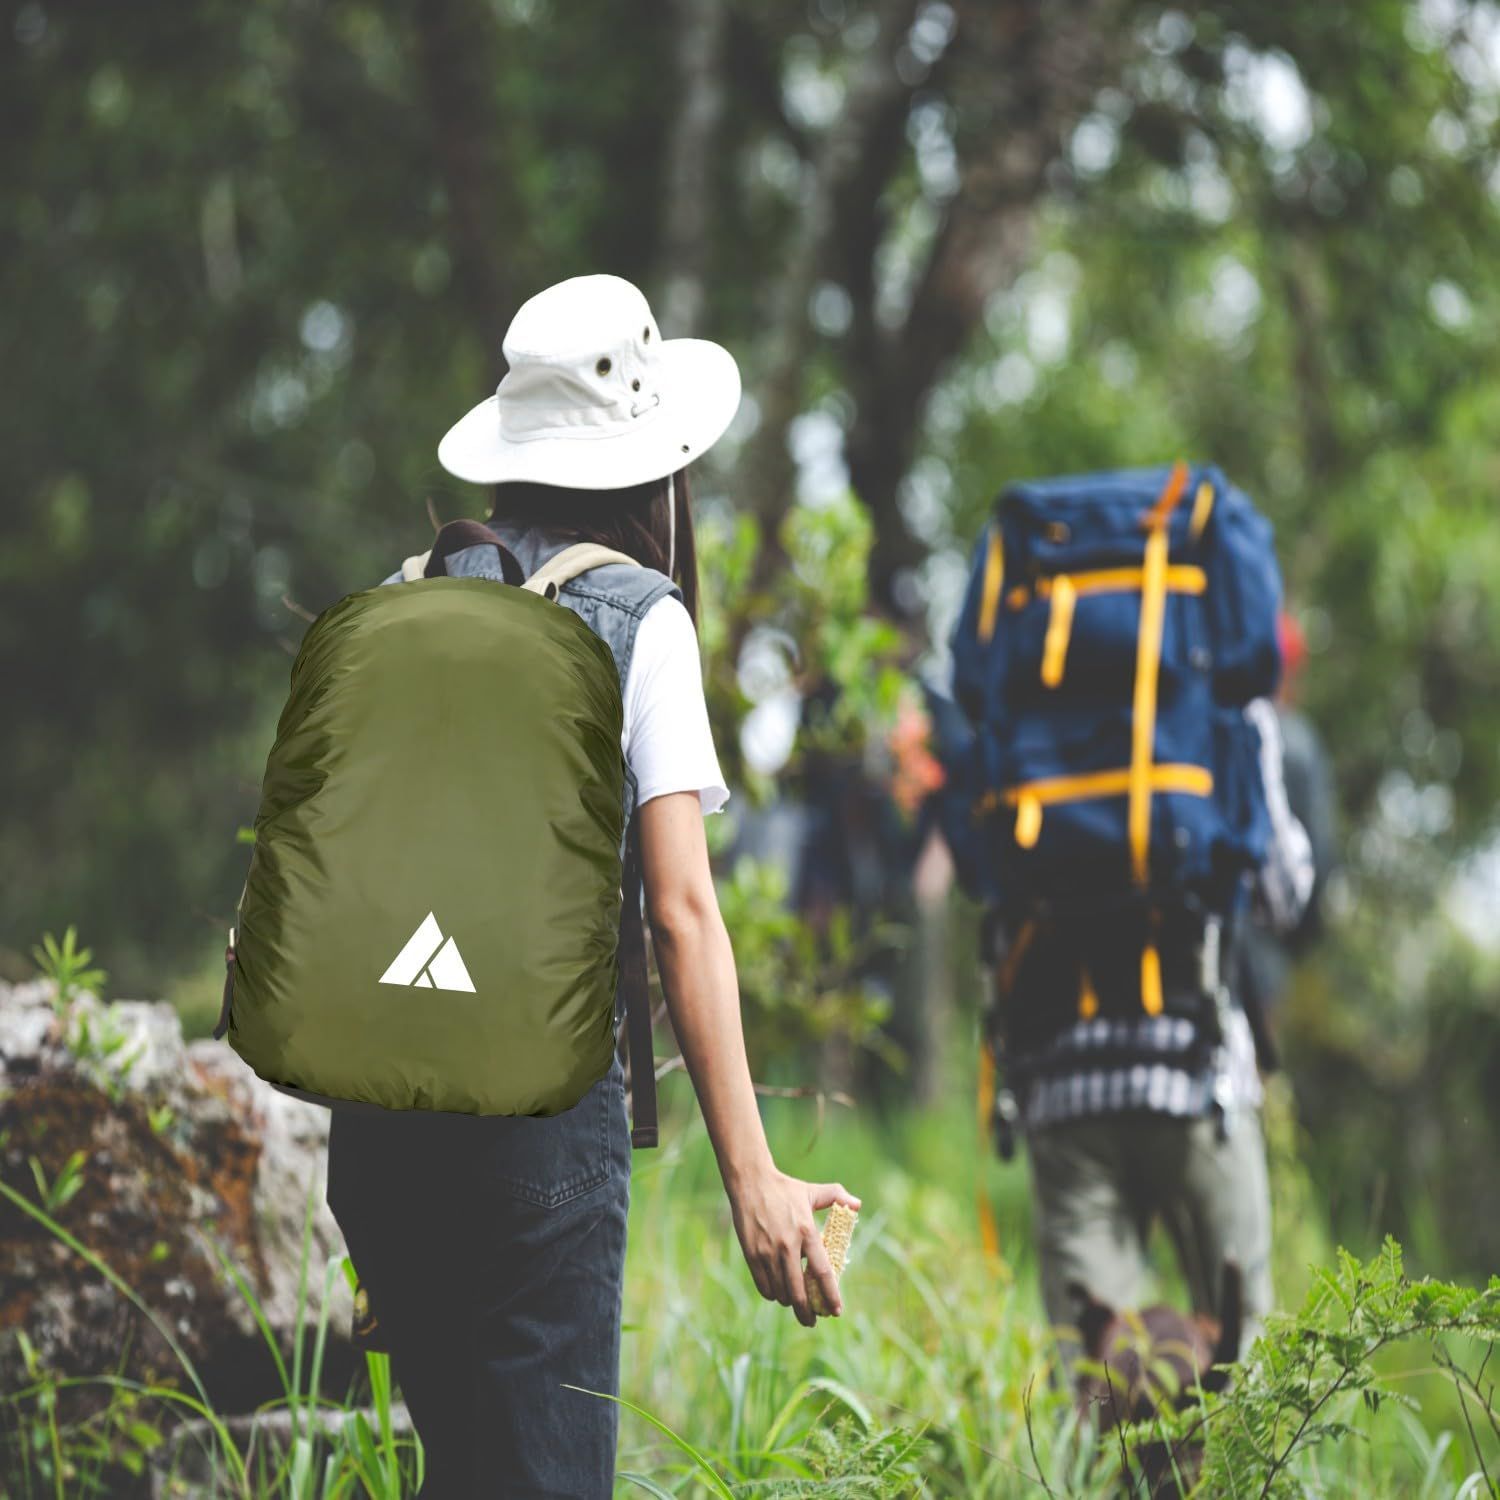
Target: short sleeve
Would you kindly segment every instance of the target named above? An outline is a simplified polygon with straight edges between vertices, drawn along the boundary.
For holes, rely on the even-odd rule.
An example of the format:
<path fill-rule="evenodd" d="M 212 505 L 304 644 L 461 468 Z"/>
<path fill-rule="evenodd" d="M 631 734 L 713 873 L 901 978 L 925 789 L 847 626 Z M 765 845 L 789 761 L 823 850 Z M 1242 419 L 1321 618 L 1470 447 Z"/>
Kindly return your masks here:
<path fill-rule="evenodd" d="M 688 612 L 677 598 L 669 596 L 651 606 L 638 628 L 625 688 L 622 748 L 637 785 L 637 806 L 668 793 L 696 791 L 705 814 L 719 811 L 730 797 L 717 758 L 708 719 L 697 636 Z"/>

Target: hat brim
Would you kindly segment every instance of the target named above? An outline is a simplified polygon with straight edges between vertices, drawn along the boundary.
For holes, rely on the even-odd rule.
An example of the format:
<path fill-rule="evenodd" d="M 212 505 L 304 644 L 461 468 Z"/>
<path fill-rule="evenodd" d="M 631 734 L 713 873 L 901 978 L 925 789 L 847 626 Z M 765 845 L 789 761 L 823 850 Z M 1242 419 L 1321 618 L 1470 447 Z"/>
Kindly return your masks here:
<path fill-rule="evenodd" d="M 448 431 L 437 448 L 441 466 L 460 480 L 475 483 L 527 482 L 590 490 L 620 489 L 667 477 L 700 457 L 723 435 L 739 407 L 742 385 L 736 361 L 726 349 L 707 340 L 675 339 L 661 344 L 660 406 L 650 420 L 603 435 L 558 435 L 517 440 L 502 433 L 495 395 L 473 408 Z"/>

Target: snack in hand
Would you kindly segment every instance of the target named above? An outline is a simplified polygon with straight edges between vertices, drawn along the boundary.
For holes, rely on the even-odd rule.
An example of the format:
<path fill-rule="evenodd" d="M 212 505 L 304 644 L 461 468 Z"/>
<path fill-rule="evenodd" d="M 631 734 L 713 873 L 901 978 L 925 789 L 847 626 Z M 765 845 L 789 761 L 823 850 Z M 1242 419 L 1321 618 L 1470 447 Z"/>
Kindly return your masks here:
<path fill-rule="evenodd" d="M 841 1279 L 845 1266 L 854 1228 L 858 1220 L 857 1212 L 840 1203 L 835 1203 L 829 1210 L 821 1231 L 821 1237 L 831 1265 L 836 1283 Z M 807 1287 L 811 1307 L 818 1316 L 830 1316 L 831 1312 L 816 1282 L 809 1280 Z"/>

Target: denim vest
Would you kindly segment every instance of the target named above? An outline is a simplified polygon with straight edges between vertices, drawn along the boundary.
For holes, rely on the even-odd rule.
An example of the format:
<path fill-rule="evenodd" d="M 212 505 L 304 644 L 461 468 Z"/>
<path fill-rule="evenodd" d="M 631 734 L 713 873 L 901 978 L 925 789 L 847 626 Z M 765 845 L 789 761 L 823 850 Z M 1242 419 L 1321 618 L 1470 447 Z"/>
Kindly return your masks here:
<path fill-rule="evenodd" d="M 652 568 L 609 564 L 593 569 L 563 586 L 557 602 L 573 611 L 612 649 L 623 697 L 640 622 L 649 610 L 664 597 L 682 598 L 679 589 L 666 577 Z M 517 560 L 528 577 L 572 542 L 537 529 L 522 529 L 490 522 L 491 528 Z M 446 561 L 447 575 L 501 578 L 494 551 L 488 546 L 472 546 L 452 553 Z M 625 783 L 625 820 L 627 827 L 635 806 L 636 780 L 627 764 Z M 403 581 L 399 571 L 382 581 L 389 584 Z"/>

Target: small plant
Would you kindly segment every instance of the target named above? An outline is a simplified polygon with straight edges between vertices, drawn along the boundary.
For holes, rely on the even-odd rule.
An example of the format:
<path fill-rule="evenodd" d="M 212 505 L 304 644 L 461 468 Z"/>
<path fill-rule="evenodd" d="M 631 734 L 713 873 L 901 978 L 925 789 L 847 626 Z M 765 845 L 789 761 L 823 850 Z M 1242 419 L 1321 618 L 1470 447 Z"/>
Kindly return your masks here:
<path fill-rule="evenodd" d="M 876 960 L 892 948 L 896 935 L 890 924 L 876 924 L 867 932 L 857 933 L 846 909 L 834 909 L 819 928 L 790 908 L 787 874 L 773 863 L 744 856 L 717 883 L 720 906 L 728 929 L 734 934 L 738 973 L 753 1058 L 791 1055 L 800 1048 L 839 1038 L 898 1063 L 898 1056 L 882 1029 L 890 1002 L 865 976 Z"/>
<path fill-rule="evenodd" d="M 54 1179 L 49 1183 L 42 1162 L 34 1155 L 29 1157 L 29 1165 L 38 1190 L 40 1202 L 48 1213 L 55 1214 L 65 1207 L 84 1185 L 83 1167 L 87 1159 L 86 1153 L 80 1149 L 69 1157 Z"/>
<path fill-rule="evenodd" d="M 61 1006 L 68 1005 L 82 992 L 100 993 L 107 979 L 106 971 L 92 966 L 93 953 L 90 948 L 78 947 L 76 927 L 70 924 L 66 929 L 60 942 L 51 932 L 44 934 L 41 943 L 33 947 L 32 954 L 40 972 L 56 985 L 56 1002 Z"/>
<path fill-rule="evenodd" d="M 142 1053 L 141 1045 L 127 1051 L 130 1033 L 120 1022 L 115 1007 L 111 1004 L 95 1015 L 81 1008 L 73 1010 L 65 1040 L 68 1048 L 78 1061 L 83 1072 L 114 1102 L 118 1102 L 132 1070 Z"/>
<path fill-rule="evenodd" d="M 799 1457 L 810 1477 L 772 1482 L 757 1493 L 782 1500 L 805 1497 L 812 1500 L 879 1500 L 879 1496 L 897 1500 L 923 1493 L 922 1478 L 928 1438 L 923 1428 L 868 1428 L 850 1416 L 828 1425 L 811 1428 Z"/>

